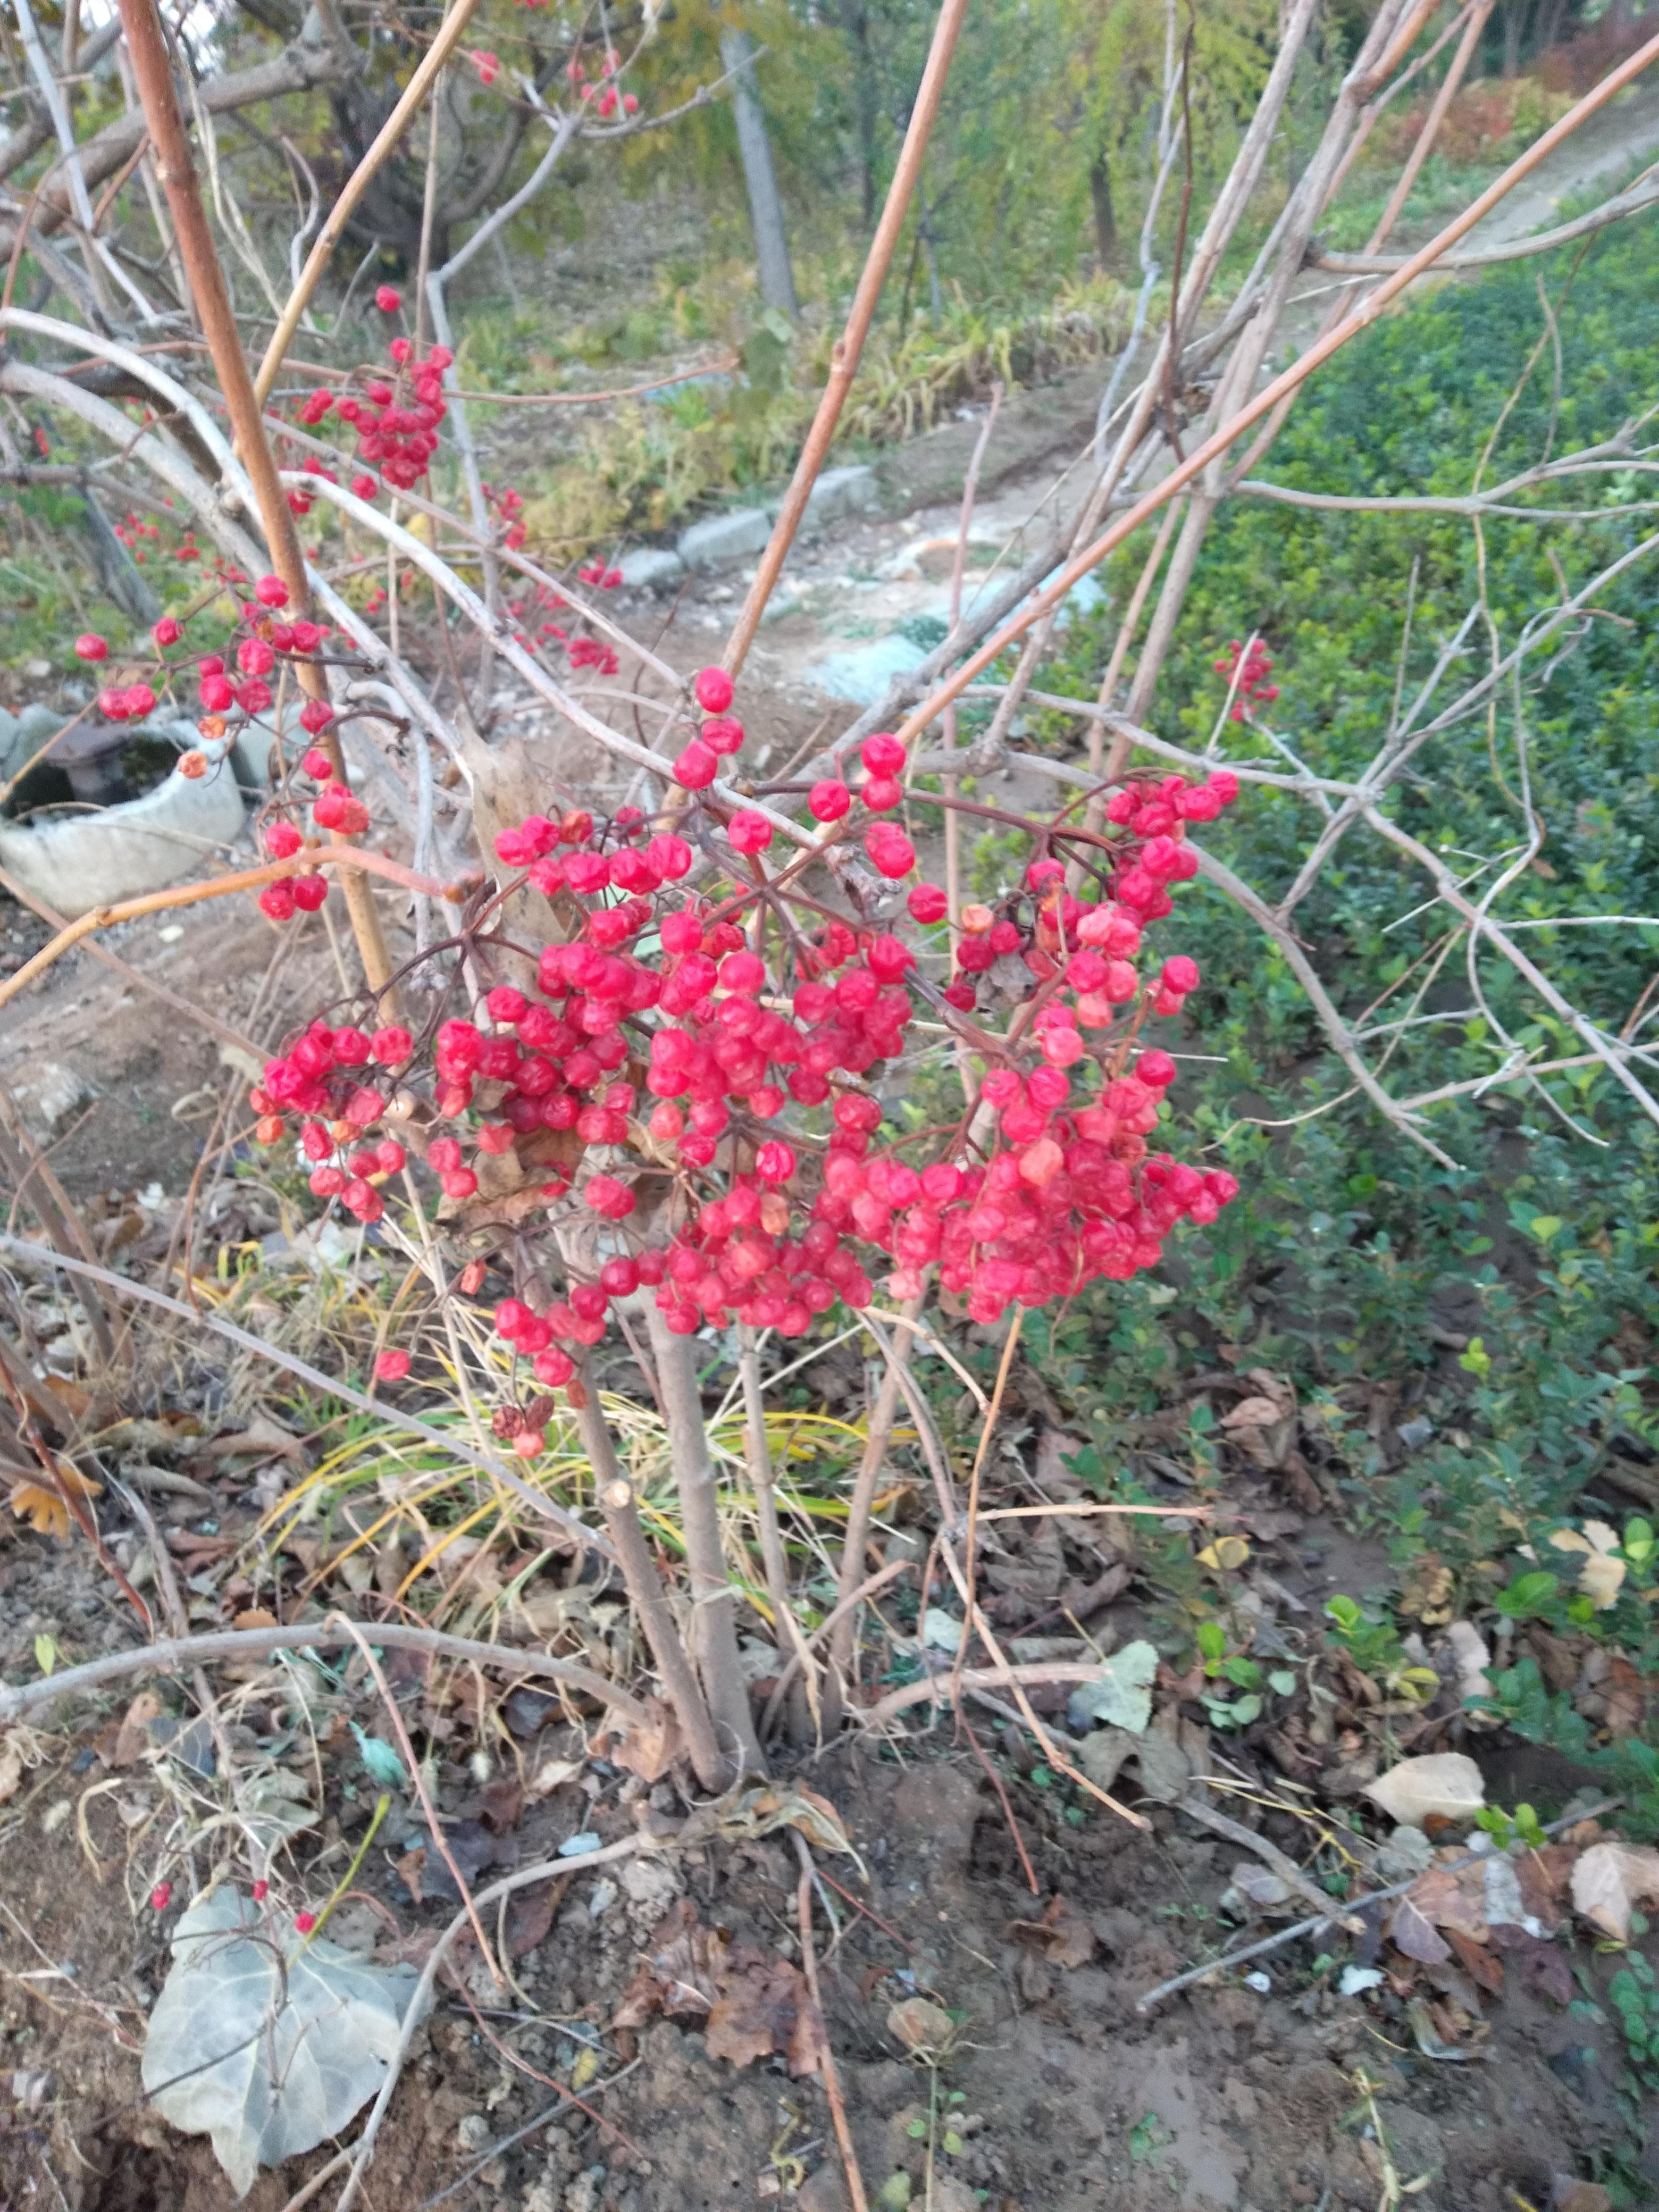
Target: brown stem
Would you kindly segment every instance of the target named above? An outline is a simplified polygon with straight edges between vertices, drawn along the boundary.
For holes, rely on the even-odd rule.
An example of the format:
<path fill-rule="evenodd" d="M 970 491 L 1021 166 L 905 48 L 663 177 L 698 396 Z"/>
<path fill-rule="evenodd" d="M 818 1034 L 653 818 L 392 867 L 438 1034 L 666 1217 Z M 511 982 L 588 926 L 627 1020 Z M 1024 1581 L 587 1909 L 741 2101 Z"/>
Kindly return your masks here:
<path fill-rule="evenodd" d="M 828 2033 L 822 2002 L 812 1928 L 812 1885 L 815 1870 L 809 1846 L 798 1831 L 793 1832 L 800 1873 L 797 1895 L 798 1921 L 803 1966 L 810 1999 L 817 2016 L 818 2054 L 823 2081 L 842 2160 L 852 2212 L 867 2212 L 868 2203 Z"/>
<path fill-rule="evenodd" d="M 774 529 L 722 659 L 724 666 L 735 676 L 742 667 L 805 512 L 811 491 L 827 455 L 852 383 L 916 184 L 966 9 L 966 0 L 943 0 L 927 64 L 886 200 L 842 336 L 834 348 L 830 374 Z"/>
<path fill-rule="evenodd" d="M 155 0 L 118 0 L 127 48 L 183 263 L 240 458 L 252 485 L 273 568 L 287 587 L 296 617 L 309 613 L 311 593 L 304 558 L 263 423 L 221 265 L 204 210 L 178 103 L 167 40 Z M 384 996 L 392 971 L 377 910 L 366 881 L 349 876 L 343 887 L 349 913 L 369 989 Z M 323 671 L 301 661 L 299 683 L 309 699 L 327 702 Z M 331 728 L 319 737 L 337 779 L 344 781 L 344 766 L 337 737 Z M 298 288 L 291 305 L 296 322 L 306 296 Z"/>
<path fill-rule="evenodd" d="M 774 1472 L 765 1427 L 763 1385 L 754 1332 L 745 1327 L 742 1332 L 739 1369 L 745 1407 L 745 1447 L 769 1596 L 772 1604 L 774 1638 L 784 1669 L 767 1712 L 769 1720 L 776 1709 L 780 1693 L 805 1664 L 806 1641 L 791 1606 L 787 1562 L 777 1513 Z M 817 1717 L 817 1700 L 811 1673 L 807 1674 L 807 1690 Z"/>
<path fill-rule="evenodd" d="M 923 1301 L 918 1297 L 903 1303 L 894 1334 L 894 1357 L 886 1368 L 869 1420 L 866 1443 L 850 1497 L 838 1579 L 837 1611 L 842 1614 L 830 1645 L 832 1665 L 843 1681 L 850 1683 L 857 1611 L 847 1603 L 866 1580 L 865 1553 L 876 1489 L 897 1413 L 902 1389 L 900 1370 L 908 1353 L 914 1334 L 908 1324 L 919 1318 Z"/>
<path fill-rule="evenodd" d="M 976 1608 L 974 1598 L 980 1494 L 983 1468 L 1000 1413 L 1014 1352 L 1019 1340 L 1024 1309 L 1017 1305 L 1001 1352 L 992 1398 L 985 1413 L 970 1475 L 964 1545 L 963 1571 L 968 1593 L 968 1611 L 970 1620 Z M 961 1674 L 970 1638 L 965 1628 L 957 1652 L 953 1674 Z"/>
<path fill-rule="evenodd" d="M 293 856 L 204 882 L 175 886 L 91 911 L 64 925 L 56 937 L 0 985 L 1 1006 L 76 944 L 99 930 L 149 914 L 255 890 L 299 872 L 326 866 L 343 867 L 347 889 L 364 874 L 377 874 L 426 895 L 459 903 L 465 880 L 447 885 L 420 875 L 386 856 L 369 850 L 331 845 L 326 848 L 308 846 Z"/>
<path fill-rule="evenodd" d="M 735 1613 L 738 1593 L 728 1575 L 719 1517 L 715 1479 L 698 1389 L 694 1339 L 673 1334 L 653 1301 L 647 1306 L 647 1325 L 667 1421 L 670 1455 L 680 1507 L 693 1608 L 690 1640 L 708 1706 L 730 1758 L 740 1771 L 764 1771 L 764 1765 L 738 1652 Z"/>
<path fill-rule="evenodd" d="M 582 1402 L 577 1408 L 579 1430 L 595 1476 L 596 1492 L 627 1589 L 686 1744 L 700 1786 L 712 1793 L 722 1792 L 732 1778 L 732 1763 L 721 1752 L 708 1708 L 670 1606 L 641 1526 L 633 1486 L 623 1473 L 602 1408 L 590 1361 L 584 1359 L 578 1371 Z"/>

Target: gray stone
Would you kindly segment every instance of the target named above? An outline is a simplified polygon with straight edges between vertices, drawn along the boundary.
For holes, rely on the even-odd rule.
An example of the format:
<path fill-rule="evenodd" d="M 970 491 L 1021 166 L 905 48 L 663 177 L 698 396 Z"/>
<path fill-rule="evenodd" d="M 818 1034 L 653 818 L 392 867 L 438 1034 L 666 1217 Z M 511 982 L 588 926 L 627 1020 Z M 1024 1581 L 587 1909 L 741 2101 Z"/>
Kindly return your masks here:
<path fill-rule="evenodd" d="M 817 530 L 834 521 L 857 515 L 879 513 L 882 504 L 880 488 L 873 467 L 855 464 L 825 471 L 817 478 L 808 498 L 803 526 L 808 532 Z"/>
<path fill-rule="evenodd" d="M 618 563 L 624 588 L 635 591 L 666 589 L 678 582 L 685 572 L 685 564 L 679 553 L 669 548 L 640 547 L 625 553 Z"/>
<path fill-rule="evenodd" d="M 771 533 L 772 518 L 764 508 L 744 508 L 714 516 L 687 529 L 678 541 L 678 552 L 687 568 L 706 570 L 732 565 L 763 550 Z"/>

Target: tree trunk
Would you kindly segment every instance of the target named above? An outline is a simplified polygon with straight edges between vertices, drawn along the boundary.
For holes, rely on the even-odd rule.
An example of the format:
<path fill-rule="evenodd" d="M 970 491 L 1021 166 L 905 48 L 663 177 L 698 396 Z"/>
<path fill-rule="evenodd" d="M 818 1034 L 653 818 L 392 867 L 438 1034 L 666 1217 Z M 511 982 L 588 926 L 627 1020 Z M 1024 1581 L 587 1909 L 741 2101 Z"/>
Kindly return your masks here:
<path fill-rule="evenodd" d="M 1103 149 L 1095 157 L 1088 173 L 1096 234 L 1096 257 L 1098 271 L 1106 274 L 1116 266 L 1118 259 L 1118 242 L 1107 155 Z"/>
<path fill-rule="evenodd" d="M 842 0 L 840 10 L 842 23 L 853 52 L 854 104 L 860 155 L 862 222 L 866 234 L 873 228 L 877 205 L 876 136 L 878 106 L 876 75 L 870 43 L 868 10 L 859 0 Z"/>
<path fill-rule="evenodd" d="M 752 42 L 743 30 L 729 29 L 722 33 L 720 45 L 723 66 L 732 77 L 733 112 L 751 212 L 762 295 L 767 305 L 794 319 L 799 311 L 782 210 L 763 108 L 755 88 Z"/>

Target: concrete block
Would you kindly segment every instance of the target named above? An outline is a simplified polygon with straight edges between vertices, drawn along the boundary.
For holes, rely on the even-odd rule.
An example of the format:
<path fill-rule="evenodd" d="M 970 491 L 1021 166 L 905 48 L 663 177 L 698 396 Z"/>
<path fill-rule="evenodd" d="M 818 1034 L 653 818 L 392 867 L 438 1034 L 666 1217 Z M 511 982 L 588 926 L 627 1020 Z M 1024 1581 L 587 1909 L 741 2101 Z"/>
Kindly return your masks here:
<path fill-rule="evenodd" d="M 678 546 L 678 556 L 689 569 L 710 570 L 733 565 L 762 552 L 771 533 L 772 517 L 763 507 L 732 510 L 690 526 L 680 537 Z"/>
<path fill-rule="evenodd" d="M 809 495 L 803 526 L 807 532 L 819 530 L 830 523 L 847 518 L 880 512 L 882 502 L 880 489 L 873 467 L 854 464 L 825 471 L 817 477 Z"/>
<path fill-rule="evenodd" d="M 674 586 L 685 574 L 685 563 L 678 551 L 667 548 L 640 547 L 625 553 L 618 563 L 625 590 L 665 590 Z"/>

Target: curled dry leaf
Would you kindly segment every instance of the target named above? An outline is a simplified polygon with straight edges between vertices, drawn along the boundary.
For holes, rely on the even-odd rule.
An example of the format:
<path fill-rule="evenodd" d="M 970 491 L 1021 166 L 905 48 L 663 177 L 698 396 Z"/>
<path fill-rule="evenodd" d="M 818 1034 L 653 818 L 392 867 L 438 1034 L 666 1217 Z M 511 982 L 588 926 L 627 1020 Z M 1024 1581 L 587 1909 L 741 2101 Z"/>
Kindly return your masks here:
<path fill-rule="evenodd" d="M 1594 1844 L 1581 1855 L 1571 1872 L 1571 1896 L 1578 1913 L 1617 1942 L 1628 1942 L 1632 1909 L 1659 1899 L 1659 1850 L 1608 1840 Z"/>
<path fill-rule="evenodd" d="M 15 1484 L 9 1495 L 11 1511 L 20 1519 L 27 1519 L 37 1534 L 66 1540 L 70 1532 L 70 1512 L 63 1497 L 57 1489 L 43 1482 L 27 1480 Z M 65 1460 L 58 1462 L 58 1476 L 66 1490 L 80 1498 L 98 1496 L 101 1486 L 95 1480 L 82 1474 Z"/>
<path fill-rule="evenodd" d="M 1587 1521 L 1583 1534 L 1569 1529 L 1556 1530 L 1548 1540 L 1558 1551 L 1583 1555 L 1577 1588 L 1601 1611 L 1615 1604 L 1626 1574 L 1626 1562 L 1618 1555 L 1620 1541 L 1618 1533 L 1602 1521 Z"/>
<path fill-rule="evenodd" d="M 1050 1962 L 1067 1971 L 1087 1965 L 1094 1954 L 1097 1938 L 1088 1921 L 1061 1895 L 1056 1893 L 1038 1921 L 1016 1920 L 1008 1923 L 1004 1937 L 1037 1953 Z"/>
<path fill-rule="evenodd" d="M 1422 1964 L 1433 1965 L 1448 1963 L 1453 1955 L 1449 1945 L 1407 1894 L 1397 1902 L 1388 1930 L 1391 1941 L 1405 1956 Z"/>
<path fill-rule="evenodd" d="M 1475 1761 L 1462 1753 L 1434 1753 L 1403 1760 L 1364 1787 L 1363 1793 L 1397 1823 L 1420 1826 L 1431 1816 L 1451 1821 L 1472 1820 L 1485 1804 L 1484 1782 Z"/>
<path fill-rule="evenodd" d="M 21 1750 L 14 1737 L 9 1735 L 0 1740 L 0 1803 L 3 1803 L 16 1793 L 21 1783 L 24 1769 Z"/>

